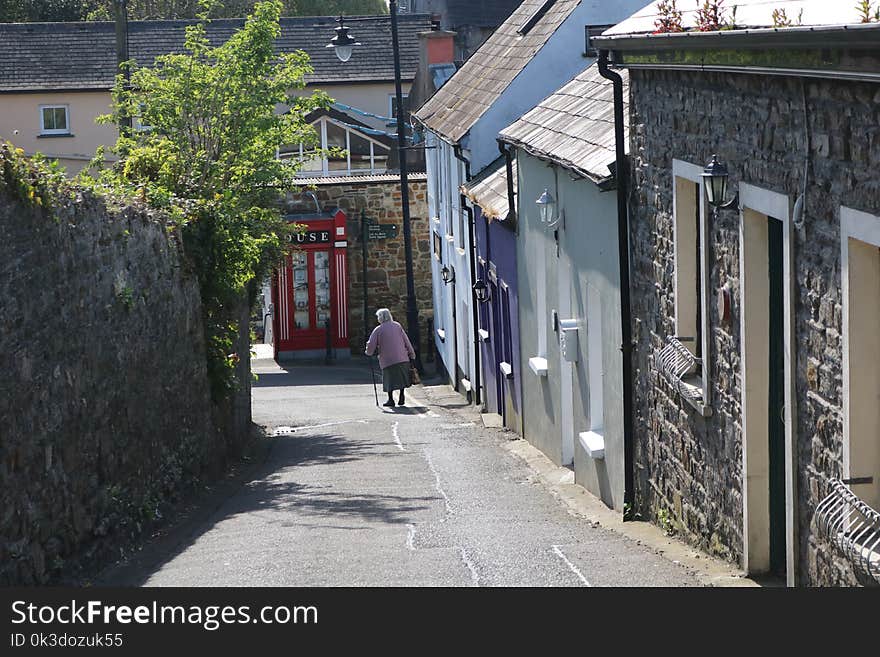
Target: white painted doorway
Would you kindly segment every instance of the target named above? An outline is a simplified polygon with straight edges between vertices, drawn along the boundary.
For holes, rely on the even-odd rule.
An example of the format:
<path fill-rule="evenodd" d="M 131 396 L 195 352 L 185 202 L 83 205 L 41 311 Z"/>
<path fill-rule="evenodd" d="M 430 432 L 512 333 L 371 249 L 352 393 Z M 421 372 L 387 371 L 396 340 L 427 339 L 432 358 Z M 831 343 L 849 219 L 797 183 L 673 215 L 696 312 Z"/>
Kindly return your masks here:
<path fill-rule="evenodd" d="M 792 229 L 788 196 L 743 183 L 740 187 L 740 262 L 742 410 L 743 564 L 748 573 L 766 573 L 779 567 L 791 587 L 795 582 L 797 548 L 796 535 L 796 448 L 794 383 L 793 378 L 794 364 L 792 268 Z"/>

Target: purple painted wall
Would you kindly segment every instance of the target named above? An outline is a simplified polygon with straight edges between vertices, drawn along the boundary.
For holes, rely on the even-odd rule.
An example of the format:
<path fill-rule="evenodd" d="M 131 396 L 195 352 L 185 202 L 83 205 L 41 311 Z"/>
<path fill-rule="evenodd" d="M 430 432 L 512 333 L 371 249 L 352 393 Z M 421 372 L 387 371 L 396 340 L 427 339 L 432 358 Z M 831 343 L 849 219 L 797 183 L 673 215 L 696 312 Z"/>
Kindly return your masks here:
<path fill-rule="evenodd" d="M 490 290 L 490 300 L 480 306 L 480 328 L 489 332 L 489 340 L 481 340 L 481 357 L 485 402 L 488 412 L 502 414 L 505 426 L 522 434 L 522 409 L 517 285 L 516 236 L 512 226 L 504 221 L 493 221 L 488 223 L 477 205 L 474 209 L 475 232 L 477 255 L 477 276 L 486 282 Z M 500 372 L 499 365 L 503 361 L 510 363 L 514 372 L 509 379 Z"/>

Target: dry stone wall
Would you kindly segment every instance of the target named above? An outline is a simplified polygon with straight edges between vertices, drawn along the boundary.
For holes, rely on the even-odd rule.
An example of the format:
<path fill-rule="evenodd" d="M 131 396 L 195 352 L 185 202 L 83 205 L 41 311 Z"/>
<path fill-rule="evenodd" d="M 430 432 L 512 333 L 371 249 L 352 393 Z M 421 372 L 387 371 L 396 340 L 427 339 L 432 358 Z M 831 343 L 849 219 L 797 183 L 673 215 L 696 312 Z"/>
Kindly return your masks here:
<path fill-rule="evenodd" d="M 206 369 L 201 304 L 196 279 L 189 271 L 176 238 L 167 231 L 164 221 L 132 209 L 109 211 L 103 201 L 86 192 L 53 213 L 15 200 L 0 186 L 0 556 L 0 585 L 44 583 L 65 572 L 73 562 L 99 556 L 113 540 L 134 534 L 161 511 L 164 503 L 179 498 L 196 482 L 216 473 L 230 446 L 228 434 L 214 430 Z"/>

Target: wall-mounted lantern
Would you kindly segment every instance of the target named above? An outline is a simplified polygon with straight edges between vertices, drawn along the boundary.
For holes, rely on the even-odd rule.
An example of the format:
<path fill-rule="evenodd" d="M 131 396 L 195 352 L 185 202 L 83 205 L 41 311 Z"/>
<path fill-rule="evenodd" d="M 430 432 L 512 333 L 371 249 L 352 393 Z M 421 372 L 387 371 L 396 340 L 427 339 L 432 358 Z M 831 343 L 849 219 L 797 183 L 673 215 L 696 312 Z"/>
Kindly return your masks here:
<path fill-rule="evenodd" d="M 473 289 L 476 300 L 481 303 L 484 303 L 488 301 L 490 297 L 489 289 L 485 282 L 481 279 L 479 279 L 473 284 Z"/>
<path fill-rule="evenodd" d="M 548 225 L 552 220 L 554 215 L 556 204 L 555 198 L 552 195 L 546 187 L 535 203 L 538 205 L 541 222 Z"/>
<path fill-rule="evenodd" d="M 447 285 L 455 280 L 454 268 L 449 268 L 448 266 L 444 265 L 440 271 L 442 282 L 443 280 L 444 285 Z"/>
<path fill-rule="evenodd" d="M 348 32 L 348 27 L 344 26 L 343 21 L 343 17 L 341 14 L 337 20 L 339 27 L 335 28 L 336 35 L 331 40 L 325 47 L 330 47 L 334 48 L 337 58 L 342 62 L 346 62 L 350 59 L 353 50 L 353 46 L 360 45 Z"/>
<path fill-rule="evenodd" d="M 738 202 L 738 193 L 729 201 L 725 202 L 724 199 L 727 193 L 727 187 L 729 176 L 728 168 L 722 163 L 718 161 L 717 156 L 713 154 L 711 162 L 706 166 L 702 175 L 705 187 L 707 199 L 709 203 L 712 207 L 717 209 L 736 207 Z"/>

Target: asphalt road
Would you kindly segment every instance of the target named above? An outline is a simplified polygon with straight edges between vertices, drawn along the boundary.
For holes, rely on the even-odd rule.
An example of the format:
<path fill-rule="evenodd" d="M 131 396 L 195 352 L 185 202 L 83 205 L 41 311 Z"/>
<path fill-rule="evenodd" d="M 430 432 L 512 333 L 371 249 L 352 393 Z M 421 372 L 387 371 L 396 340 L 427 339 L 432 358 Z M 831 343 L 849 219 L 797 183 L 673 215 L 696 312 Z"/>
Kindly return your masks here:
<path fill-rule="evenodd" d="M 211 511 L 185 541 L 135 575 L 136 582 L 151 586 L 695 586 L 700 584 L 689 571 L 638 543 L 573 514 L 541 483 L 526 462 L 502 447 L 514 434 L 486 427 L 447 386 L 411 388 L 405 408 L 376 408 L 369 369 L 359 362 L 329 366 L 298 366 L 283 370 L 271 361 L 255 361 L 254 420 L 276 434 L 262 464 Z"/>

